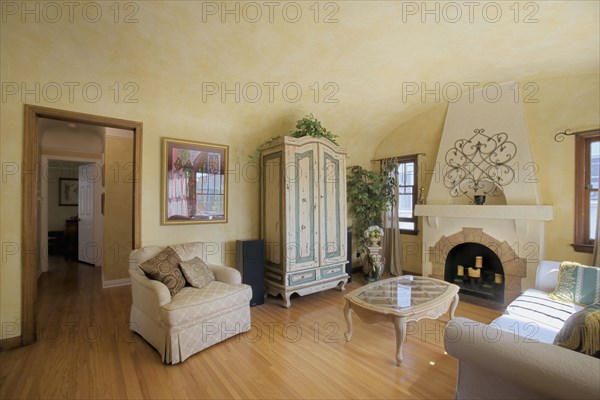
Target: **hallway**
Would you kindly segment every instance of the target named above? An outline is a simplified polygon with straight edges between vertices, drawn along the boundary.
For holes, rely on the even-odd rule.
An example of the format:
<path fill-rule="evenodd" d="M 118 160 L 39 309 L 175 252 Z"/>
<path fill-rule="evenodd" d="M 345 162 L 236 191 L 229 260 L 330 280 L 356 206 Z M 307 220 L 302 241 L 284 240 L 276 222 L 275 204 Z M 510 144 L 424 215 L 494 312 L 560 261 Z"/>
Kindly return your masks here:
<path fill-rule="evenodd" d="M 128 331 L 130 295 L 130 285 L 102 290 L 101 269 L 74 261 L 65 261 L 62 256 L 51 256 L 49 260 L 49 271 L 39 278 L 37 305 L 38 315 L 37 342 L 32 345 L 0 354 L 0 366 L 1 398 L 59 398 L 126 397 L 123 366 L 119 360 L 120 354 L 128 354 L 133 343 L 144 340 Z M 140 347 L 151 352 L 152 348 Z M 14 374 L 14 368 L 22 372 Z M 11 371 L 4 369 L 10 365 Z M 136 358 L 132 357 L 130 361 L 135 362 Z"/>

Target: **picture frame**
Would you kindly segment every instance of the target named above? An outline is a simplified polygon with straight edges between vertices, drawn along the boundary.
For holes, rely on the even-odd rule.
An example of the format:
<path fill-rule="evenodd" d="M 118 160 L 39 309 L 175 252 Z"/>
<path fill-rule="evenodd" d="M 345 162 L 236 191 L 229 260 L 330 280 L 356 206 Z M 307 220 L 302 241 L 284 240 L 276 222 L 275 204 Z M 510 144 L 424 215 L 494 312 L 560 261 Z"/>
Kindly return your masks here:
<path fill-rule="evenodd" d="M 163 137 L 162 142 L 162 174 L 161 194 L 162 198 L 161 215 L 161 224 L 166 225 L 189 224 L 224 223 L 228 221 L 227 215 L 228 207 L 228 179 L 227 175 L 229 146 Z"/>
<path fill-rule="evenodd" d="M 78 179 L 70 178 L 59 178 L 59 206 L 78 206 Z"/>

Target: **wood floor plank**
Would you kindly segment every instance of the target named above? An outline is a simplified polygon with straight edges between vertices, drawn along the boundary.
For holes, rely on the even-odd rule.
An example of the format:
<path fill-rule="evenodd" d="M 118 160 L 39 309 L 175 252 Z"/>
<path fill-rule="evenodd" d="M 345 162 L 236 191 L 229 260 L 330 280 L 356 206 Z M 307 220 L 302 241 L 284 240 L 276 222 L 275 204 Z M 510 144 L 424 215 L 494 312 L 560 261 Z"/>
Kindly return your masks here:
<path fill-rule="evenodd" d="M 392 324 L 366 324 L 353 314 L 353 337 L 349 343 L 345 339 L 346 323 L 343 314 L 344 292 L 330 290 L 303 297 L 293 297 L 291 309 L 281 308 L 281 298 L 268 297 L 265 304 L 251 309 L 252 327 L 250 331 L 213 346 L 177 365 L 162 365 L 159 353 L 139 336 L 128 329 L 131 294 L 129 286 L 101 289 L 101 269 L 53 258 L 50 270 L 39 279 L 38 342 L 30 346 L 0 353 L 0 398 L 120 398 L 280 399 L 399 398 L 453 398 L 458 362 L 444 353 L 443 333 L 448 317 L 409 324 L 402 366 L 395 366 L 395 333 Z M 499 311 L 461 301 L 455 314 L 488 323 L 500 315 Z M 346 290 L 358 287 L 362 278 L 358 277 Z"/>

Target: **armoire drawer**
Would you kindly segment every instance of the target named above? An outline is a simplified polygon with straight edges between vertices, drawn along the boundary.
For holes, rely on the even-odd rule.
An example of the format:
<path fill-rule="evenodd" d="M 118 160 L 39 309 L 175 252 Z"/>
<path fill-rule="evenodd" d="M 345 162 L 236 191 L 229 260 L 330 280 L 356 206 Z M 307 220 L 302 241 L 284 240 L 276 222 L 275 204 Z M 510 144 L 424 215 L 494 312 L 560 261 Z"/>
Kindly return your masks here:
<path fill-rule="evenodd" d="M 289 281 L 289 285 L 296 285 L 314 281 L 316 280 L 316 270 L 309 270 L 311 271 L 297 272 L 299 273 L 290 274 L 288 277 Z"/>
<path fill-rule="evenodd" d="M 339 265 L 334 265 L 321 268 L 320 271 L 320 279 L 327 279 L 327 278 L 336 276 L 341 275 L 345 273 L 345 265 L 343 264 L 337 264 Z"/>

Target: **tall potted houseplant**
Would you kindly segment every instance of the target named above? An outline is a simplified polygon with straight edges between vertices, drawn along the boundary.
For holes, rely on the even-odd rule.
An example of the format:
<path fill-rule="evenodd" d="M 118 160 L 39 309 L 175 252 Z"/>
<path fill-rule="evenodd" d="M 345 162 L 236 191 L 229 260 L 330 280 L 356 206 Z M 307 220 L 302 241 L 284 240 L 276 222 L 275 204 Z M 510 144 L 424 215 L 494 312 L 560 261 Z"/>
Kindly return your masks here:
<path fill-rule="evenodd" d="M 369 171 L 359 166 L 350 166 L 347 180 L 347 195 L 350 212 L 353 218 L 352 228 L 354 236 L 358 239 L 358 249 L 362 252 L 368 244 L 369 239 L 364 236 L 364 232 L 371 226 L 382 226 L 382 215 L 386 211 L 395 203 L 395 189 L 396 181 L 392 172 L 394 166 L 389 166 L 386 170 L 379 172 Z"/>

